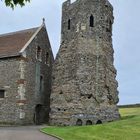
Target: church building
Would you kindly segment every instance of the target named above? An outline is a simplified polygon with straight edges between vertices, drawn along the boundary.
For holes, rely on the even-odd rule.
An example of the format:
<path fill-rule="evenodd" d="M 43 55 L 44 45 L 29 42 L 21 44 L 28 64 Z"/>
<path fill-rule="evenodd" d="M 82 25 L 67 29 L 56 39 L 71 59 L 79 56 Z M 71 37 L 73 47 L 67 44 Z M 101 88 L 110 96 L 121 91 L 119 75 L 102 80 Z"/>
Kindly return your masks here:
<path fill-rule="evenodd" d="M 49 121 L 49 99 L 51 91 L 51 77 L 52 65 L 54 60 L 49 40 L 44 22 L 40 27 L 20 31 L 6 34 L 0 35 L 0 124 L 16 124 L 20 125 L 25 124 L 37 124 L 44 123 Z"/>

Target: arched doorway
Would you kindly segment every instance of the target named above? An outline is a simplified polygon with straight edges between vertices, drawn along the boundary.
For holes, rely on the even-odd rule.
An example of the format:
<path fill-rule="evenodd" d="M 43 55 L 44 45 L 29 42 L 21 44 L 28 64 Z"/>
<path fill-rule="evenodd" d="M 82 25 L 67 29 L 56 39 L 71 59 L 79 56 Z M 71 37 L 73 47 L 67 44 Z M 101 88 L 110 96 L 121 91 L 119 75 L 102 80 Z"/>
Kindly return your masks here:
<path fill-rule="evenodd" d="M 86 121 L 86 125 L 92 125 L 92 121 L 88 120 Z"/>
<path fill-rule="evenodd" d="M 76 123 L 77 126 L 82 126 L 82 120 L 80 119 L 78 119 Z"/>
<path fill-rule="evenodd" d="M 42 118 L 41 114 L 43 106 L 41 104 L 37 104 L 35 108 L 34 118 L 34 122 L 36 125 L 40 125 L 42 122 Z"/>
<path fill-rule="evenodd" d="M 103 121 L 99 120 L 95 123 L 98 124 L 102 124 L 102 122 Z"/>

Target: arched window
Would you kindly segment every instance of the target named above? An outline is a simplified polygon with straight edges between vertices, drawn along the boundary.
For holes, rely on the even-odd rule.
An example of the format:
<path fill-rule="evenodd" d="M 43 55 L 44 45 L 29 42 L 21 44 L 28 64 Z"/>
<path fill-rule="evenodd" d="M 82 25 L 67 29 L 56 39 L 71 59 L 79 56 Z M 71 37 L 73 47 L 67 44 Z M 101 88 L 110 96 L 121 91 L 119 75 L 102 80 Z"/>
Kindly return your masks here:
<path fill-rule="evenodd" d="M 40 61 L 42 60 L 42 50 L 40 46 L 38 46 L 36 50 L 36 59 Z"/>
<path fill-rule="evenodd" d="M 71 26 L 71 20 L 69 18 L 68 23 L 68 30 L 70 30 Z"/>
<path fill-rule="evenodd" d="M 94 27 L 94 18 L 92 14 L 90 17 L 90 27 Z"/>
<path fill-rule="evenodd" d="M 45 60 L 45 64 L 49 64 L 49 54 L 50 53 L 46 52 Z"/>

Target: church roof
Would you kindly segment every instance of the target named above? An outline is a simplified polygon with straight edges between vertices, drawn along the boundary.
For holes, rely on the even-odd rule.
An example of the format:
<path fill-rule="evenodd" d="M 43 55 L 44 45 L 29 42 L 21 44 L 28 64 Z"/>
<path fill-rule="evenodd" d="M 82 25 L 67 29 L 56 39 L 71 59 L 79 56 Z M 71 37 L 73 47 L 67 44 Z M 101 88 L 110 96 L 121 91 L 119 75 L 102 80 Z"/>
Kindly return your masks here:
<path fill-rule="evenodd" d="M 20 55 L 21 52 L 28 42 L 37 31 L 38 31 L 39 27 L 35 28 L 33 28 L 24 30 L 11 33 L 0 35 L 0 58 L 9 57 L 16 56 Z"/>

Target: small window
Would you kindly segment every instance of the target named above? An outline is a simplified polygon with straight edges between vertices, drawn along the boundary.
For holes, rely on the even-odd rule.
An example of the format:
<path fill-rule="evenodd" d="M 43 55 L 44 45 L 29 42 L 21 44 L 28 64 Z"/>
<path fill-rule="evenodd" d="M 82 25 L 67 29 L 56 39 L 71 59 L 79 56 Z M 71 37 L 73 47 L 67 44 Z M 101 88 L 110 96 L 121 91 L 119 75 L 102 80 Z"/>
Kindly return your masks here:
<path fill-rule="evenodd" d="M 5 97 L 5 90 L 0 90 L 0 99 Z"/>
<path fill-rule="evenodd" d="M 43 76 L 40 76 L 40 93 L 44 92 L 43 91 Z"/>
<path fill-rule="evenodd" d="M 38 46 L 36 52 L 36 59 L 40 61 L 42 60 L 42 51 L 41 47 Z"/>
<path fill-rule="evenodd" d="M 111 32 L 112 30 L 112 23 L 110 19 L 109 24 L 109 28 Z"/>
<path fill-rule="evenodd" d="M 71 20 L 69 18 L 68 23 L 68 30 L 70 30 L 71 26 Z"/>
<path fill-rule="evenodd" d="M 50 53 L 46 52 L 45 60 L 45 64 L 49 64 L 49 54 Z"/>
<path fill-rule="evenodd" d="M 92 14 L 90 17 L 90 27 L 94 27 L 94 18 Z"/>

